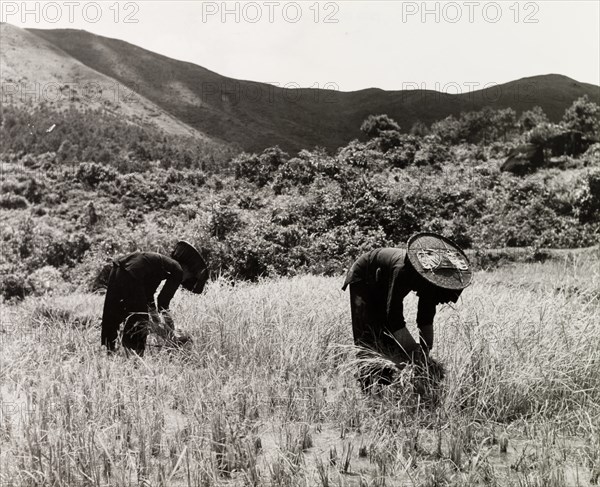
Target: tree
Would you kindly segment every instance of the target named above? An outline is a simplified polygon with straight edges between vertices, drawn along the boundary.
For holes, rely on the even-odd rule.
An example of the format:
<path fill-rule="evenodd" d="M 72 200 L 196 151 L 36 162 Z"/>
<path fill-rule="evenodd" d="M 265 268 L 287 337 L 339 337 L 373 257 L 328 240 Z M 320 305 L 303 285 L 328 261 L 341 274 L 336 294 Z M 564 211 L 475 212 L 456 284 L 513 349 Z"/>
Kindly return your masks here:
<path fill-rule="evenodd" d="M 585 95 L 574 101 L 572 105 L 566 110 L 562 120 L 565 126 L 572 130 L 577 130 L 585 134 L 591 135 L 600 133 L 600 106 L 589 99 L 588 95 Z"/>
<path fill-rule="evenodd" d="M 493 139 L 490 129 L 493 129 L 493 120 L 496 115 L 496 111 L 490 107 L 486 107 L 481 110 L 461 113 L 459 121 L 461 128 L 462 136 L 468 143 L 476 143 L 488 141 Z"/>
<path fill-rule="evenodd" d="M 466 139 L 466 131 L 463 123 L 455 118 L 454 116 L 450 115 L 444 119 L 433 123 L 431 127 L 431 133 L 440 137 L 442 141 L 448 144 L 453 144 L 458 143 L 462 140 Z"/>
<path fill-rule="evenodd" d="M 400 127 L 395 121 L 385 114 L 379 115 L 369 115 L 367 119 L 363 122 L 360 128 L 361 131 L 371 138 L 379 136 L 381 132 L 386 131 L 392 130 L 396 131 L 400 131 Z"/>
<path fill-rule="evenodd" d="M 531 130 L 536 127 L 540 125 L 549 123 L 548 118 L 542 108 L 538 106 L 534 106 L 531 110 L 525 111 L 522 113 L 518 121 L 518 124 L 521 131 L 524 132 Z"/>
<path fill-rule="evenodd" d="M 430 134 L 430 132 L 429 128 L 425 123 L 420 120 L 417 120 L 413 125 L 410 130 L 410 135 L 419 136 L 419 137 L 423 137 Z"/>
<path fill-rule="evenodd" d="M 576 207 L 580 222 L 585 223 L 589 222 L 600 221 L 600 170 L 589 173 L 584 179 L 585 185 L 584 189 L 576 203 Z"/>
<path fill-rule="evenodd" d="M 490 107 L 486 107 L 478 111 L 466 112 L 462 112 L 458 122 L 460 130 L 461 137 L 469 143 L 487 143 L 500 140 L 506 141 L 507 137 L 513 132 L 516 126 L 516 114 L 514 110 L 510 108 L 497 110 Z"/>
<path fill-rule="evenodd" d="M 492 120 L 492 126 L 495 127 L 496 131 L 494 139 L 498 140 L 501 135 L 505 142 L 508 136 L 514 131 L 517 126 L 516 116 L 516 112 L 511 108 L 504 108 L 496 111 L 495 115 Z"/>

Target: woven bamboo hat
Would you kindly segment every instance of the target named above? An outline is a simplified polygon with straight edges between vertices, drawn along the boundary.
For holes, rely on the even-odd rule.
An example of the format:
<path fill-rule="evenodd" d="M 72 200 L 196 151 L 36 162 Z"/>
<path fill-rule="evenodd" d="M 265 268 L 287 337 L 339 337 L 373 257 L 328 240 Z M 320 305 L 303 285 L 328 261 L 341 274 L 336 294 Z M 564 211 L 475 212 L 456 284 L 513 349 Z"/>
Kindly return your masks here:
<path fill-rule="evenodd" d="M 432 284 L 443 289 L 454 290 L 462 290 L 470 284 L 472 279 L 472 270 L 470 262 L 464 252 L 451 240 L 435 233 L 417 233 L 410 238 L 407 245 L 407 256 L 410 263 L 420 276 Z"/>
<path fill-rule="evenodd" d="M 197 294 L 201 293 L 208 278 L 208 266 L 196 248 L 188 242 L 182 240 L 177 243 L 171 255 L 179 264 L 188 268 L 194 276 L 194 278 L 183 281 L 181 285 L 186 289 Z"/>

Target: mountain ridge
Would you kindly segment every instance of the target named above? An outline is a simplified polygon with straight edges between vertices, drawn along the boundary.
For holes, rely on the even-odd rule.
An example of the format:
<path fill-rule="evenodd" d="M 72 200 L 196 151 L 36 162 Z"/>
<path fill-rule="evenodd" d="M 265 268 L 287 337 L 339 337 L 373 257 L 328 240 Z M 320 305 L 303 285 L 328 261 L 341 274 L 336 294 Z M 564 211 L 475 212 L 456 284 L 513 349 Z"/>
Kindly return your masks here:
<path fill-rule="evenodd" d="M 428 124 L 448 116 L 489 106 L 493 108 L 512 108 L 519 113 L 539 104 L 552 121 L 558 121 L 568 106 L 576 99 L 586 94 L 600 104 L 600 86 L 583 83 L 555 73 L 521 79 L 465 93 L 454 94 L 425 89 L 388 91 L 375 87 L 346 92 L 311 88 L 282 88 L 271 84 L 230 78 L 187 61 L 179 61 L 118 39 L 113 39 L 75 29 L 25 29 L 30 33 L 44 39 L 84 65 L 122 84 L 182 123 L 209 137 L 238 146 L 248 151 L 258 151 L 268 146 L 277 145 L 290 152 L 320 146 L 333 150 L 361 136 L 360 125 L 369 114 L 387 113 L 406 131 L 418 120 Z"/>

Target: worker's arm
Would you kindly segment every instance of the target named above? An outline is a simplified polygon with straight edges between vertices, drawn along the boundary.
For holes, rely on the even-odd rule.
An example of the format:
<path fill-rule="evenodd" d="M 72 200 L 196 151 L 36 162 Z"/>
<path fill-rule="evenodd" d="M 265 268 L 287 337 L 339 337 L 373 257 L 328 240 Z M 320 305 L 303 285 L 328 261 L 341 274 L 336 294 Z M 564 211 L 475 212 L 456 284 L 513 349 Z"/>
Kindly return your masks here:
<path fill-rule="evenodd" d="M 183 278 L 183 271 L 180 265 L 175 260 L 165 257 L 163 260 L 163 270 L 167 276 L 166 281 L 159 294 L 157 300 L 158 312 L 169 311 L 170 302 L 181 283 Z"/>
<path fill-rule="evenodd" d="M 432 297 L 426 296 L 421 296 L 418 301 L 417 322 L 420 334 L 420 345 L 427 356 L 434 344 L 434 330 L 433 323 L 436 312 L 436 302 Z"/>

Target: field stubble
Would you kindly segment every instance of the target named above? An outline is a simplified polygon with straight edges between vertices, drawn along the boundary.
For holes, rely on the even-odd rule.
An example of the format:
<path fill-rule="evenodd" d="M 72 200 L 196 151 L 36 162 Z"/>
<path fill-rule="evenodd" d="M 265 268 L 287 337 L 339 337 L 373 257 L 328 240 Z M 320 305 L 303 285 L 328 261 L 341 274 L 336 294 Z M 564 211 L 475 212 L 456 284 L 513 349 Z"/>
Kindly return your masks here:
<path fill-rule="evenodd" d="M 228 485 L 486 486 L 551 487 L 596 485 L 600 474 L 600 280 L 597 251 L 537 264 L 522 264 L 479 273 L 456 306 L 438 309 L 434 355 L 446 365 L 446 379 L 438 386 L 419 389 L 413 366 L 398 374 L 396 384 L 369 397 L 362 394 L 355 380 L 348 297 L 340 289 L 341 279 L 310 276 L 262 281 L 256 284 L 214 281 L 200 298 L 180 291 L 171 306 L 178 327 L 194 336 L 193 346 L 181 351 L 169 350 L 153 339 L 144 359 L 128 358 L 121 352 L 109 358 L 99 346 L 99 322 L 103 296 L 82 294 L 29 299 L 17 306 L 2 306 L 1 358 L 0 486 L 125 486 L 134 485 L 195 486 Z M 406 304 L 406 314 L 412 331 L 417 299 L 411 296 Z"/>

